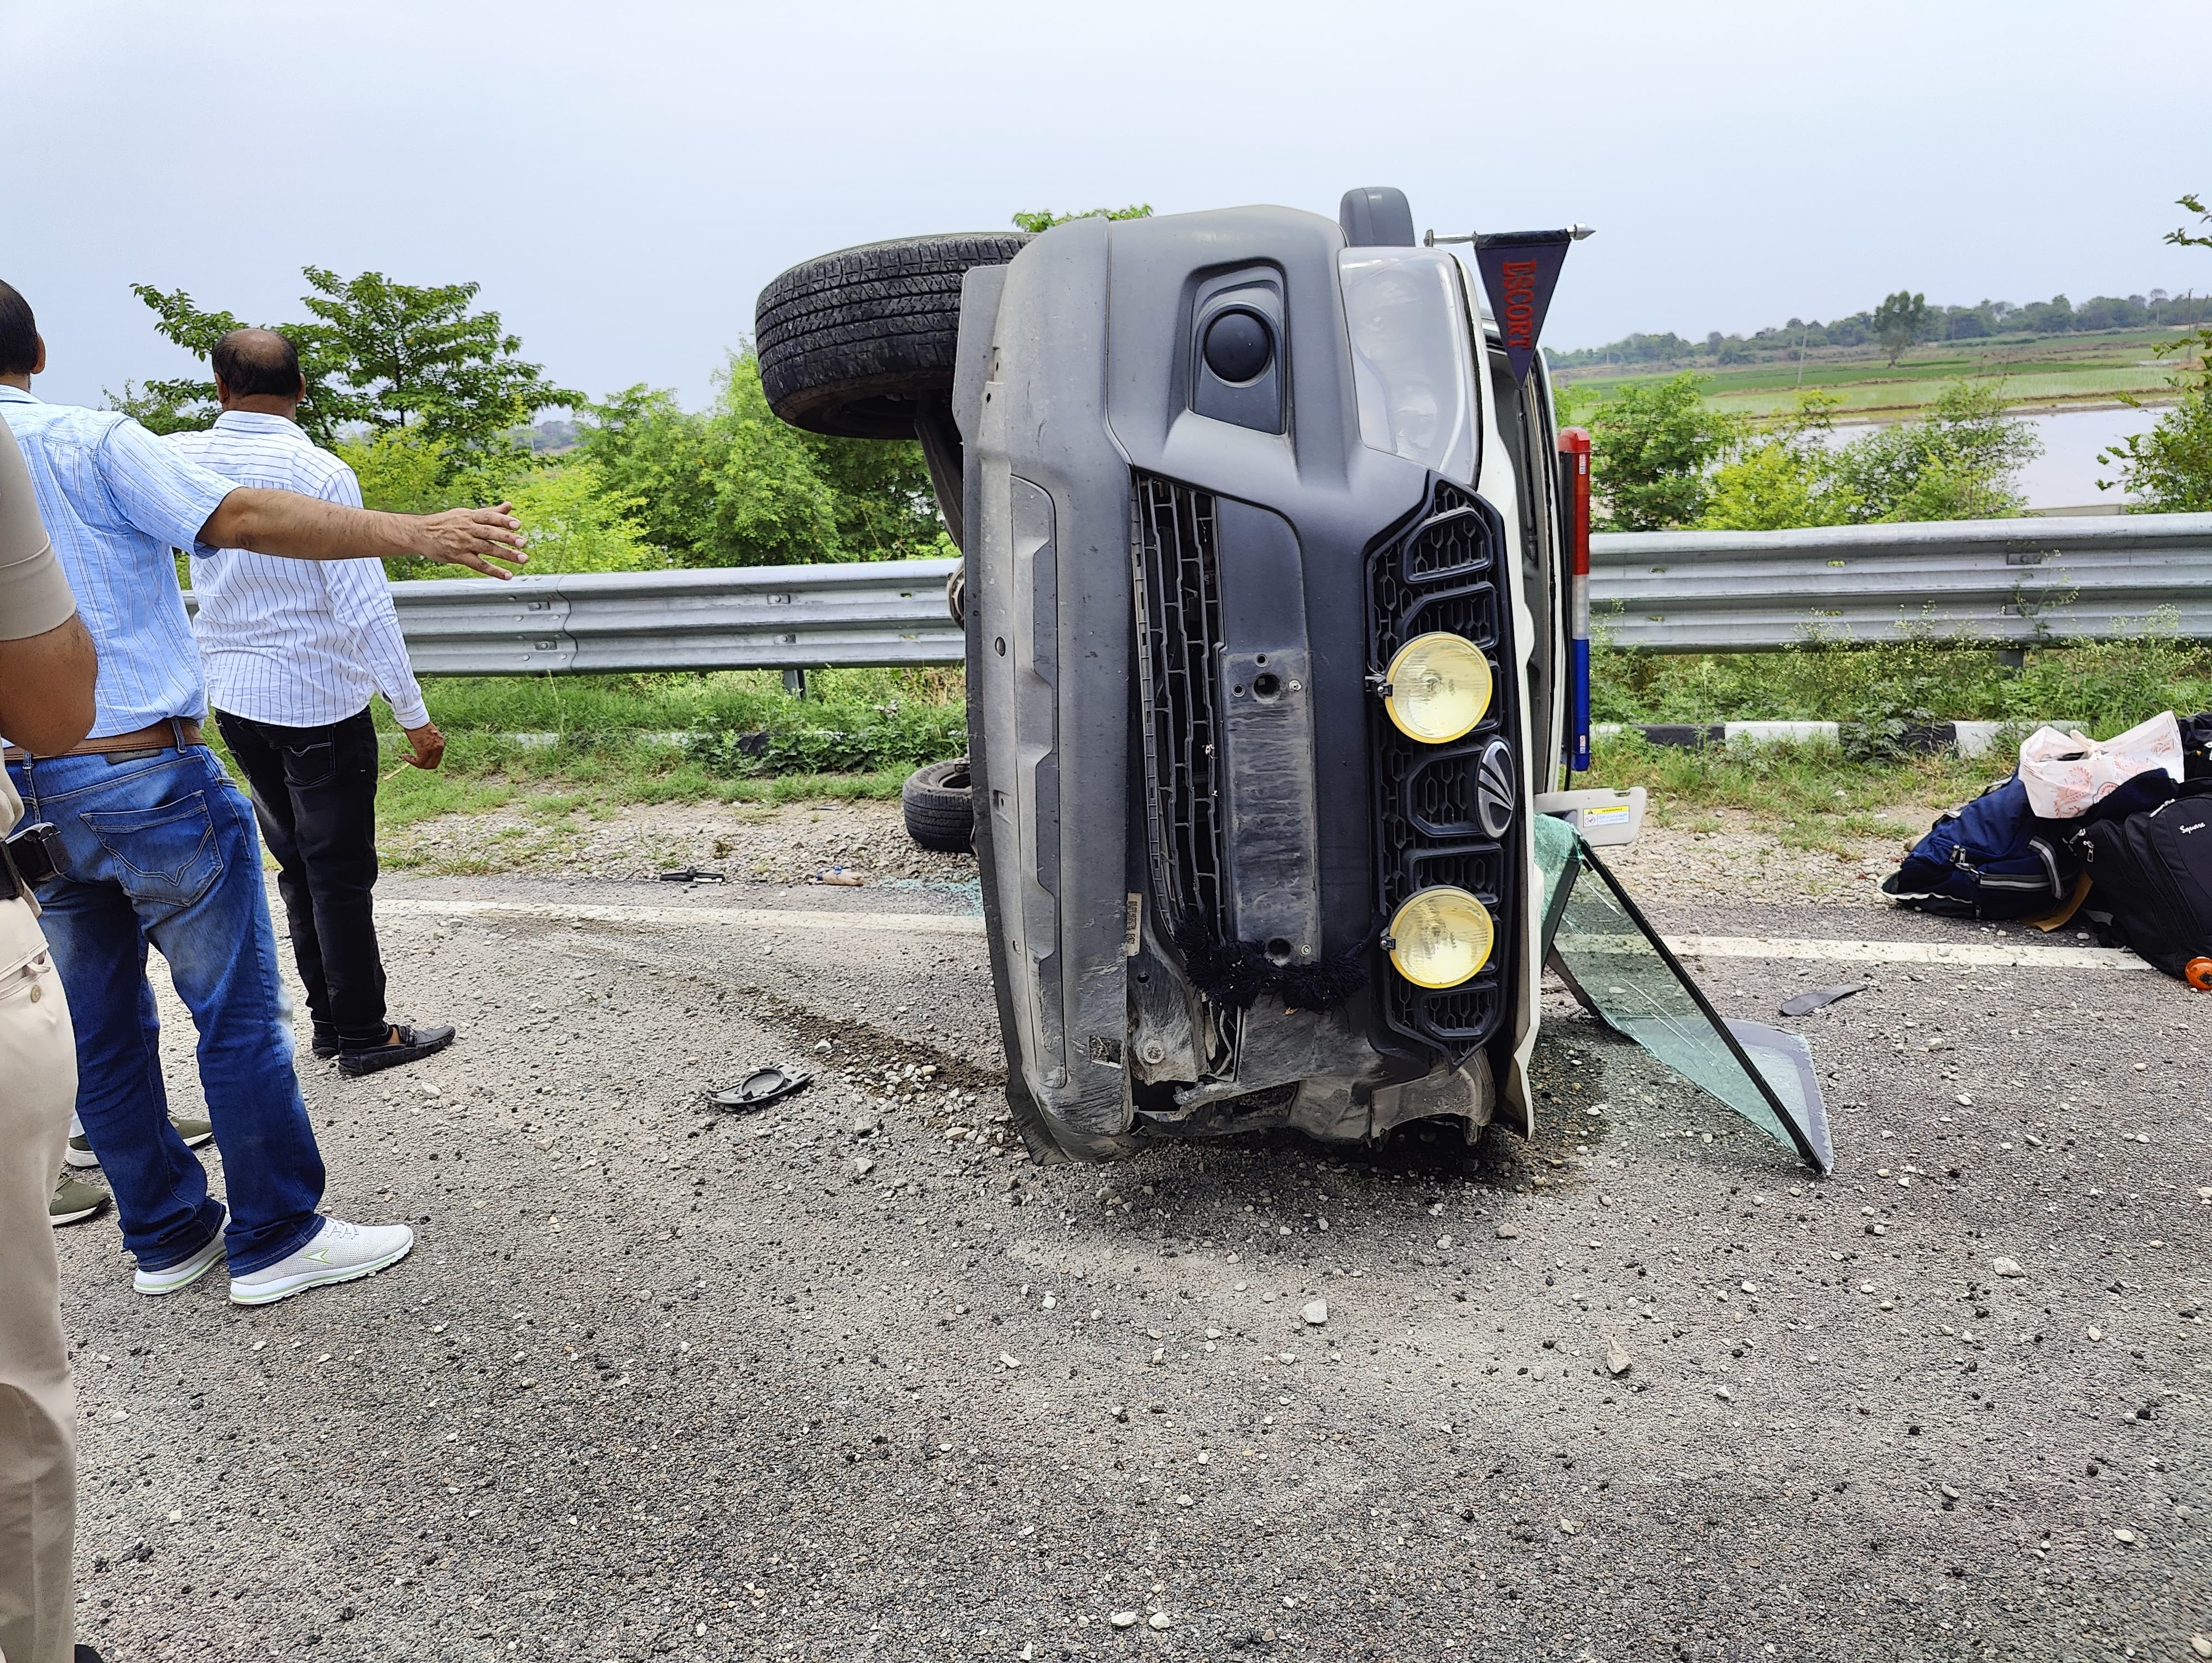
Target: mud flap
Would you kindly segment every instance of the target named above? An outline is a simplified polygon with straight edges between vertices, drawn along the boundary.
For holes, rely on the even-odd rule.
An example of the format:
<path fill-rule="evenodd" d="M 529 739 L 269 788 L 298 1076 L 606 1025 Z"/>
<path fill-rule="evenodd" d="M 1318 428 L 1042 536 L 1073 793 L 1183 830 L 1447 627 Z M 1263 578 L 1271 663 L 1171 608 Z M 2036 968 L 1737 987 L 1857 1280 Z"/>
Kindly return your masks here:
<path fill-rule="evenodd" d="M 1543 941 L 1548 962 L 1584 1006 L 1614 1031 L 1632 1041 L 1675 1074 L 1703 1089 L 1825 1174 L 1832 1170 L 1834 1156 L 1809 1047 L 1802 1038 L 1760 1023 L 1723 1019 L 1713 1008 L 1604 864 L 1564 822 L 1539 816 L 1535 856 L 1544 883 Z"/>

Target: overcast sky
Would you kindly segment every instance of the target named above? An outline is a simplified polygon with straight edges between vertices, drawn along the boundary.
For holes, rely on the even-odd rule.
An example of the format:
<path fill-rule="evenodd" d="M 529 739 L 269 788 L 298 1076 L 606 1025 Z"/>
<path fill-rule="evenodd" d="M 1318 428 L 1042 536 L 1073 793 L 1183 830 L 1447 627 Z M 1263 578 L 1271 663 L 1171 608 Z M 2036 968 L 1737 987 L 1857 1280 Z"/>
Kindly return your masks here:
<path fill-rule="evenodd" d="M 104 389 L 184 368 L 126 287 L 144 281 L 267 323 L 297 317 L 304 263 L 426 283 L 472 279 L 556 379 L 597 395 L 641 380 L 704 399 L 714 367 L 750 331 L 756 294 L 781 268 L 820 252 L 899 234 L 1002 227 L 1013 209 L 1151 203 L 1162 213 L 1264 201 L 1331 214 L 1348 185 L 1399 185 L 1424 228 L 1510 229 L 1588 221 L 1601 231 L 1571 254 L 1544 338 L 1553 346 L 1592 345 L 1637 329 L 1699 336 L 1853 312 L 1905 285 L 1941 303 L 2212 287 L 2212 252 L 2164 247 L 2182 191 L 2212 191 L 2212 149 L 2197 70 L 2212 44 L 2212 4 L 2150 0 L 2106 15 L 2060 0 L 1516 4 L 1115 0 L 1115 3 L 700 3 L 694 0 L 386 0 L 342 8 L 301 0 L 0 0 L 6 167 L 0 168 L 0 273 L 31 298 L 52 354 L 43 397 L 97 404 Z"/>

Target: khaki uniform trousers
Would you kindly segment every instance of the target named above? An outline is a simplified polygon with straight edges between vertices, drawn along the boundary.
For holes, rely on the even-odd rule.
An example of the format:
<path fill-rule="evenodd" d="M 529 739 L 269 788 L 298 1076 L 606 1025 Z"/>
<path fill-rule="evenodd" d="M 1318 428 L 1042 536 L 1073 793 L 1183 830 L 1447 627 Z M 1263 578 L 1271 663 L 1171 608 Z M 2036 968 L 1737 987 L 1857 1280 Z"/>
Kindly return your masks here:
<path fill-rule="evenodd" d="M 8 1663 L 70 1663 L 73 1651 L 72 1555 L 75 1520 L 75 1404 L 58 1305 L 56 1250 L 47 1214 L 76 1089 L 75 1042 L 63 990 L 30 904 L 21 898 L 0 901 L 0 1655 Z"/>

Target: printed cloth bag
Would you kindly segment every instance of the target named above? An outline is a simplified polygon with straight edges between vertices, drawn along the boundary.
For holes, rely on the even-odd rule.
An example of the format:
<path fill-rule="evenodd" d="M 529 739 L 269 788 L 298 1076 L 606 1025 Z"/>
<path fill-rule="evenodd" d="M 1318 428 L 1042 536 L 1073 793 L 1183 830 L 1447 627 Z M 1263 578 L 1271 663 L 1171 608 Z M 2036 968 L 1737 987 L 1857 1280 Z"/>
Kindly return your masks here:
<path fill-rule="evenodd" d="M 2167 711 L 2104 743 L 2045 725 L 2021 742 L 2020 774 L 2033 814 L 2046 819 L 2076 819 L 2117 789 L 2124 780 L 2158 768 L 2179 783 L 2184 779 L 2184 751 L 2179 724 L 2172 712 Z"/>

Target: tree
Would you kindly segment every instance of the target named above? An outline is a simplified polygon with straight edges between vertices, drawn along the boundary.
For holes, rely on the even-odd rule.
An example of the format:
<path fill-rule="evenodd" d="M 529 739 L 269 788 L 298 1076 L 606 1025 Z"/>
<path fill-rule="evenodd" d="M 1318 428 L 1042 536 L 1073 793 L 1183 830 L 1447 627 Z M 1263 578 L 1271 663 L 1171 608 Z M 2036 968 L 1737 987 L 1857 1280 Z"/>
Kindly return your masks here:
<path fill-rule="evenodd" d="M 1875 429 L 1844 446 L 1833 444 L 1832 413 L 1841 401 L 1833 393 L 1803 394 L 1796 411 L 1771 434 L 1740 446 L 1717 470 L 1701 525 L 1707 529 L 1765 530 L 1844 524 L 2000 518 L 2017 514 L 2024 505 L 2016 487 L 2019 470 L 2040 452 L 2040 443 L 2025 424 L 2007 414 L 2000 391 L 1990 386 L 1955 381 L 1942 389 L 1924 419 Z"/>
<path fill-rule="evenodd" d="M 1594 492 L 1607 504 L 1607 529 L 1644 531 L 1694 525 L 1701 518 L 1711 491 L 1711 470 L 1736 442 L 1741 424 L 1705 405 L 1701 391 L 1709 378 L 1687 371 L 1664 380 L 1626 385 L 1592 412 Z"/>
<path fill-rule="evenodd" d="M 1033 234 L 1041 233 L 1056 225 L 1085 218 L 1100 217 L 1115 221 L 1150 217 L 1153 211 L 1150 203 L 1131 205 L 1117 209 L 1100 208 L 1077 213 L 1055 213 L 1050 210 L 1018 211 L 1012 215 L 1012 222 L 1020 229 Z"/>
<path fill-rule="evenodd" d="M 1800 394 L 1793 412 L 1762 440 L 1744 444 L 1718 468 L 1700 526 L 1717 530 L 1771 530 L 1848 523 L 1854 516 L 1859 501 L 1838 476 L 1832 437 L 1834 412 L 1844 403 L 1841 394 L 1814 389 Z"/>
<path fill-rule="evenodd" d="M 309 394 L 299 414 L 302 426 L 325 449 L 365 433 L 370 440 L 403 432 L 439 458 L 445 483 L 466 480 L 490 490 L 529 461 L 528 448 L 512 435 L 539 410 L 579 406 L 584 395 L 550 383 L 541 367 L 520 359 L 520 338 L 504 329 L 498 313 L 471 309 L 480 286 L 469 282 L 423 287 L 397 282 L 374 270 L 349 279 L 312 265 L 302 270 L 311 290 L 301 300 L 314 321 L 277 325 L 298 349 Z M 213 379 L 185 379 L 131 385 L 115 403 L 158 431 L 207 426 L 216 416 Z M 240 323 L 230 312 L 201 310 L 186 293 L 134 283 L 132 290 L 155 314 L 156 328 L 167 339 L 205 360 L 222 335 Z"/>
<path fill-rule="evenodd" d="M 588 408 L 597 424 L 585 430 L 580 447 L 641 534 L 680 566 L 719 567 L 920 557 L 952 552 L 936 512 L 926 465 L 917 444 L 826 438 L 788 426 L 768 410 L 756 359 L 750 351 L 733 355 L 720 379 L 716 403 L 705 413 L 684 412 L 669 391 L 635 385 Z"/>
<path fill-rule="evenodd" d="M 2212 512 L 2212 326 L 2201 326 L 2182 339 L 2157 345 L 2153 350 L 2160 356 L 2179 355 L 2183 360 L 2168 380 L 2176 399 L 2148 434 L 2132 435 L 2102 453 L 2100 459 L 2119 464 L 2120 481 L 2099 481 L 2100 490 L 2113 489 L 2115 482 L 2143 499 L 2135 513 Z M 2171 232 L 2165 240 L 2176 246 L 2212 248 L 2212 234 L 2192 233 L 2185 226 Z M 2206 226 L 2212 226 L 2212 213 L 2196 193 L 2186 193 L 2177 201 Z M 2123 394 L 2125 402 L 2141 407 L 2137 400 Z M 2185 355 L 2194 350 L 2193 366 Z"/>
<path fill-rule="evenodd" d="M 1856 523 L 2000 518 L 2017 514 L 2025 505 L 2016 486 L 2019 470 L 2042 452 L 2041 442 L 2024 423 L 2008 415 L 2000 391 L 1990 385 L 1956 381 L 1946 385 L 1923 420 L 1880 428 L 1835 452 L 1838 486 L 1854 500 L 1849 519 Z"/>
<path fill-rule="evenodd" d="M 1886 297 L 1873 314 L 1873 329 L 1887 355 L 1888 363 L 1894 366 L 1908 349 L 1923 337 L 1929 321 L 1924 295 L 1901 290 Z"/>

